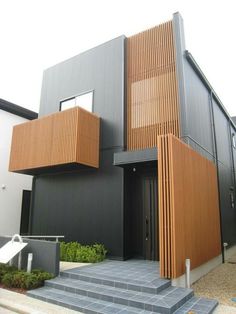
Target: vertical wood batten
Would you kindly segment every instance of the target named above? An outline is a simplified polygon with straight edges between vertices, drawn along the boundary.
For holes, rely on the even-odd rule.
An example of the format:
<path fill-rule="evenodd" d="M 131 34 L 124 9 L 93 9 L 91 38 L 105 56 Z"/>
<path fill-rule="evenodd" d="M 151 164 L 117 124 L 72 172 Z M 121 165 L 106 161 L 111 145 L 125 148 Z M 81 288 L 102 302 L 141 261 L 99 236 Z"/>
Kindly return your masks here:
<path fill-rule="evenodd" d="M 159 205 L 159 228 L 160 250 L 160 273 L 162 277 L 171 278 L 176 278 L 185 273 L 185 259 L 190 257 L 192 270 L 219 255 L 221 251 L 220 238 L 220 227 L 218 198 L 217 175 L 215 165 L 210 161 L 203 157 L 173 135 L 166 135 L 158 137 L 158 183 Z"/>
<path fill-rule="evenodd" d="M 172 133 L 179 138 L 179 115 L 177 90 L 175 86 L 177 84 L 176 79 L 176 71 L 172 22 L 170 21 L 141 33 L 128 38 L 127 51 L 127 80 L 128 84 L 127 101 L 127 150 L 143 149 L 157 146 L 157 136 Z"/>

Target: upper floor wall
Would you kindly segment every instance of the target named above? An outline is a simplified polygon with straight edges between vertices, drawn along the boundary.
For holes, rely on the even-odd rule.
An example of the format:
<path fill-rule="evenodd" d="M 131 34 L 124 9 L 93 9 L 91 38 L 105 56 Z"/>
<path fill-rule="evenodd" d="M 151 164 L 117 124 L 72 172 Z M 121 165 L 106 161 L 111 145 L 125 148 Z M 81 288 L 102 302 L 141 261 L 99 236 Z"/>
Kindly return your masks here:
<path fill-rule="evenodd" d="M 105 149 L 115 147 L 124 147 L 124 53 L 125 37 L 121 36 L 99 46 L 87 51 L 45 70 L 43 78 L 39 117 L 60 111 L 60 101 L 85 93 L 89 91 L 93 91 L 93 112 L 101 118 L 101 134 L 100 148 Z"/>

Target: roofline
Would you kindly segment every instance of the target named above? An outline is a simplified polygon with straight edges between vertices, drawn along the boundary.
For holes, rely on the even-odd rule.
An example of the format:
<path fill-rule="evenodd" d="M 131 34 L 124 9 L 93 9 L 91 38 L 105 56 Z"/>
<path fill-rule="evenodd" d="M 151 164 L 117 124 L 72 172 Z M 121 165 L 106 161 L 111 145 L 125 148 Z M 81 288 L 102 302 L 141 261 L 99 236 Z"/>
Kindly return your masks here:
<path fill-rule="evenodd" d="M 12 103 L 0 98 L 0 109 L 13 114 L 29 120 L 33 120 L 38 118 L 38 113 L 35 112 L 25 108 Z"/>
<path fill-rule="evenodd" d="M 189 63 L 192 67 L 195 72 L 199 77 L 208 90 L 211 92 L 214 98 L 220 107 L 220 108 L 224 114 L 228 119 L 231 123 L 234 128 L 236 129 L 236 127 L 235 122 L 234 122 L 226 109 L 218 96 L 212 86 L 207 79 L 205 75 L 190 52 L 187 50 L 185 50 L 185 55 Z"/>

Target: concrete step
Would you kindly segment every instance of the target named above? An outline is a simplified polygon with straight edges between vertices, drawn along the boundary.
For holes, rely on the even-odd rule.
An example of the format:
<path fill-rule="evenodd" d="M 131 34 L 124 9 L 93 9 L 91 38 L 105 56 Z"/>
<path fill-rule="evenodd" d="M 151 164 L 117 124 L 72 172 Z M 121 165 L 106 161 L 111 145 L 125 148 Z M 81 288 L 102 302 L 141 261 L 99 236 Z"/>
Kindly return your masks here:
<path fill-rule="evenodd" d="M 101 300 L 97 300 L 93 298 L 84 296 L 77 295 L 72 293 L 48 287 L 44 287 L 34 290 L 28 291 L 28 295 L 37 299 L 62 306 L 82 313 L 93 314 L 151 314 L 154 312 L 129 307 L 124 305 L 116 304 Z"/>
<path fill-rule="evenodd" d="M 96 273 L 86 272 L 81 269 L 79 270 L 73 269 L 71 270 L 60 272 L 60 276 L 72 279 L 99 284 L 105 285 L 118 288 L 135 291 L 139 292 L 143 292 L 156 294 L 164 289 L 168 288 L 171 284 L 171 281 L 169 280 L 158 278 L 151 280 L 153 281 L 146 282 L 139 280 L 132 279 L 126 278 L 122 278 L 115 275 L 108 275 Z"/>
<path fill-rule="evenodd" d="M 101 300 L 106 301 L 111 303 L 120 304 L 131 307 L 144 310 L 144 309 L 155 312 L 166 313 L 172 313 L 180 307 L 189 299 L 193 296 L 193 291 L 190 289 L 179 288 L 173 287 L 169 287 L 163 290 L 157 294 L 153 294 L 122 289 L 114 287 L 109 287 L 105 285 L 101 285 L 77 280 L 68 278 L 57 278 L 45 282 L 46 286 L 52 288 L 82 296 L 90 297 L 97 300 Z"/>
<path fill-rule="evenodd" d="M 218 301 L 210 299 L 194 297 L 193 297 L 190 299 L 183 305 L 177 310 L 173 313 L 176 314 L 187 314 L 191 312 L 193 313 L 200 314 L 209 314 L 213 313 L 218 304 Z"/>

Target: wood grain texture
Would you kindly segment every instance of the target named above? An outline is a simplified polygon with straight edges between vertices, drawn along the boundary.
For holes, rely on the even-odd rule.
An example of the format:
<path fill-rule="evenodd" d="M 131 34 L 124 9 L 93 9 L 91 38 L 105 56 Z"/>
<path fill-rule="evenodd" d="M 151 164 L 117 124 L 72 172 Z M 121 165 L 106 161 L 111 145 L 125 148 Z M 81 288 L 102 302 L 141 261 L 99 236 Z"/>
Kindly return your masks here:
<path fill-rule="evenodd" d="M 160 136 L 158 142 L 158 176 L 159 210 L 160 266 L 161 277 L 176 278 L 185 273 L 185 259 L 190 257 L 191 263 L 191 269 L 195 268 L 217 256 L 221 253 L 219 206 L 218 197 L 217 174 L 215 165 L 210 161 L 203 157 L 177 138 L 172 135 Z"/>
<path fill-rule="evenodd" d="M 159 135 L 171 133 L 179 138 L 179 111 L 176 72 L 175 51 L 174 47 L 172 21 L 171 21 L 148 30 L 128 38 L 127 43 L 127 149 L 132 150 L 148 148 L 157 146 L 157 139 Z"/>
<path fill-rule="evenodd" d="M 60 112 L 35 120 L 18 125 L 13 128 L 13 132 L 10 159 L 9 170 L 15 172 L 25 170 L 52 166 L 73 163 L 77 163 L 90 166 L 97 168 L 99 167 L 99 135 L 100 119 L 95 115 L 81 108 L 78 107 Z"/>

